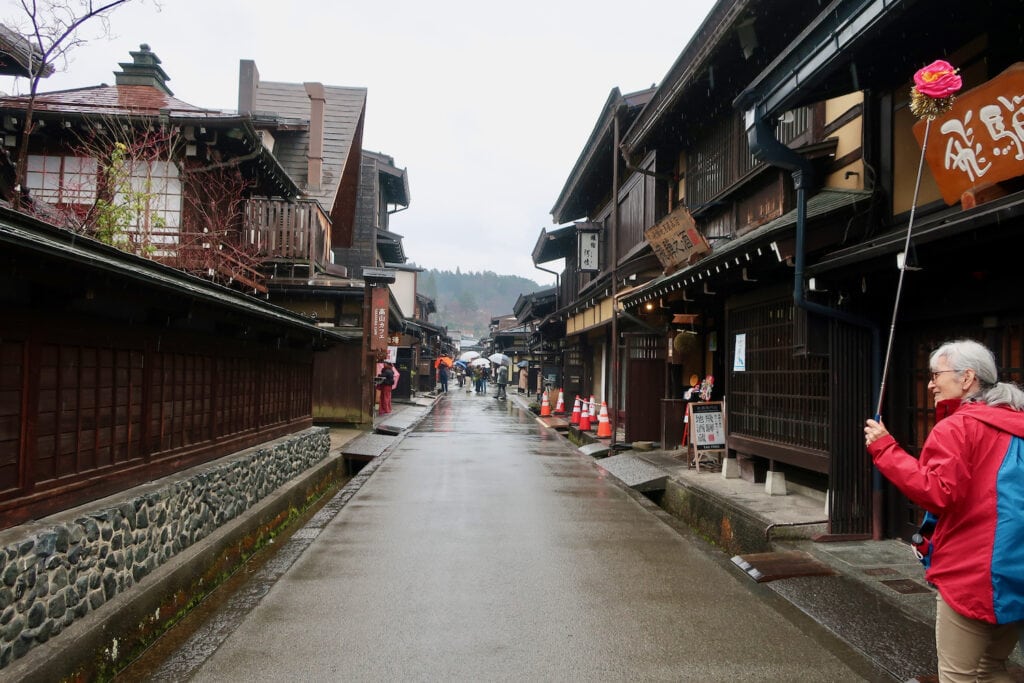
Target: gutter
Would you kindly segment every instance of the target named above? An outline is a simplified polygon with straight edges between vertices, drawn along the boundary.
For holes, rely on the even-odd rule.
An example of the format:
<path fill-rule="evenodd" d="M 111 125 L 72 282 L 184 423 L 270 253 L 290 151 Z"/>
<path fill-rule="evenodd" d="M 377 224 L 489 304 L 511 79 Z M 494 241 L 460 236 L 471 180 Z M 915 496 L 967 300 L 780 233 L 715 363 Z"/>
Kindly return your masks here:
<path fill-rule="evenodd" d="M 772 127 L 768 123 L 758 107 L 754 106 L 746 111 L 745 116 L 749 147 L 754 156 L 774 166 L 791 171 L 797 191 L 797 211 L 793 297 L 794 305 L 808 312 L 867 329 L 872 335 L 872 372 L 873 386 L 879 387 L 880 382 L 881 334 L 878 324 L 868 318 L 807 300 L 804 291 L 805 249 L 807 202 L 808 191 L 813 187 L 814 174 L 811 162 L 778 140 Z M 878 469 L 873 467 L 872 486 L 872 538 L 879 541 L 882 537 L 882 479 Z"/>

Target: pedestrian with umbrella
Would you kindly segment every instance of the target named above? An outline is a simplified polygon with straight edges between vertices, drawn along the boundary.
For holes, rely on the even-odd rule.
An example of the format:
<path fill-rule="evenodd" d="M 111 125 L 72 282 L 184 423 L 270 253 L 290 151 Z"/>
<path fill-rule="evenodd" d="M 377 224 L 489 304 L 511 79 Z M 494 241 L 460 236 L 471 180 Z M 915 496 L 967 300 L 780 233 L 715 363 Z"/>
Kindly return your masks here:
<path fill-rule="evenodd" d="M 496 399 L 507 399 L 506 388 L 508 381 L 508 375 L 509 367 L 505 363 L 499 366 L 496 374 L 497 392 Z"/>
<path fill-rule="evenodd" d="M 441 393 L 447 393 L 448 389 L 449 372 L 448 367 L 445 363 L 440 363 L 438 369 L 438 377 L 440 385 L 440 389 Z"/>
<path fill-rule="evenodd" d="M 519 369 L 518 388 L 518 394 L 524 394 L 528 393 L 528 369 L 529 365 L 528 361 L 523 360 L 516 364 Z"/>

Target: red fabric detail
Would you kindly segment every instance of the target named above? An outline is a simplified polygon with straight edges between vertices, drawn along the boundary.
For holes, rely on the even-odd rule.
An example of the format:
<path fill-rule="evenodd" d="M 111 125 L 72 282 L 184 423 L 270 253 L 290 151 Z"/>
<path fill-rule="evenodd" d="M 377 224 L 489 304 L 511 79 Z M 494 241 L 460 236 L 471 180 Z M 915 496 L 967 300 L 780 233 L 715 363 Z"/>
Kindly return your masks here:
<path fill-rule="evenodd" d="M 996 523 L 996 478 L 1013 435 L 1024 436 L 1024 413 L 1005 408 L 972 403 L 962 405 L 938 423 L 929 435 L 918 459 L 905 452 L 890 435 L 877 440 L 867 447 L 878 469 L 914 503 L 938 515 L 939 521 L 932 539 L 935 550 L 927 578 L 937 586 L 944 600 L 961 615 L 991 623 L 995 623 L 990 568 Z"/>

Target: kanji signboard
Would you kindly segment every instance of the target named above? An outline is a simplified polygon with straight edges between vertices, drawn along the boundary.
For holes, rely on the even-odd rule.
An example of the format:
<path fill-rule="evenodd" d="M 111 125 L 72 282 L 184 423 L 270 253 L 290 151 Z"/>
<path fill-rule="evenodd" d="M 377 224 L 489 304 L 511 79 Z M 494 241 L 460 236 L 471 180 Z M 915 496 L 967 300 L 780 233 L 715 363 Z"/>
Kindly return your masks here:
<path fill-rule="evenodd" d="M 388 345 L 388 325 L 389 291 L 388 287 L 371 287 L 371 321 L 370 347 L 372 351 L 386 352 Z"/>
<path fill-rule="evenodd" d="M 645 231 L 645 237 L 659 260 L 666 274 L 670 274 L 688 263 L 693 256 L 710 252 L 711 248 L 702 234 L 697 228 L 695 222 L 686 207 L 681 205 L 667 215 L 655 225 Z"/>
<path fill-rule="evenodd" d="M 949 112 L 931 122 L 925 158 L 946 203 L 951 205 L 959 201 L 964 192 L 979 185 L 996 183 L 1024 175 L 1024 63 L 1016 63 L 991 80 L 958 96 Z M 912 129 L 920 145 L 924 143 L 925 120 L 921 120 Z"/>
<path fill-rule="evenodd" d="M 579 241 L 578 246 L 579 270 L 584 271 L 596 271 L 600 270 L 599 248 L 599 240 L 600 236 L 597 231 L 589 230 L 582 230 L 577 233 Z"/>

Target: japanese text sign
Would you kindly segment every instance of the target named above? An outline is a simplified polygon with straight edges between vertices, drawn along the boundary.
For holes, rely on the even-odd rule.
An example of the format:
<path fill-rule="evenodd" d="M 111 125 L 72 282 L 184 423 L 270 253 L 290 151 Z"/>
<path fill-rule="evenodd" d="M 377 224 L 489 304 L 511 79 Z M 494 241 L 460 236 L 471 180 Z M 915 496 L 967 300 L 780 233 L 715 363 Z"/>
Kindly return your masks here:
<path fill-rule="evenodd" d="M 964 192 L 978 185 L 996 183 L 1024 174 L 1024 63 L 1016 63 L 988 82 L 958 96 L 950 111 L 931 122 L 926 159 L 946 203 L 951 205 L 959 201 Z M 925 121 L 921 120 L 912 129 L 920 145 L 924 143 Z"/>
<path fill-rule="evenodd" d="M 724 450 L 726 446 L 724 422 L 723 417 L 723 404 L 719 402 L 708 402 L 706 403 L 692 403 L 688 406 L 692 416 L 691 429 L 691 439 L 697 450 Z"/>
<path fill-rule="evenodd" d="M 578 234 L 579 243 L 578 248 L 579 270 L 584 271 L 598 271 L 600 268 L 599 249 L 599 233 L 592 230 L 585 231 L 581 230 Z"/>
<path fill-rule="evenodd" d="M 375 351 L 386 351 L 388 346 L 388 326 L 389 292 L 388 287 L 372 287 L 371 291 L 370 350 Z"/>
<path fill-rule="evenodd" d="M 686 207 L 681 205 L 667 215 L 655 225 L 645 231 L 645 237 L 661 264 L 666 274 L 670 274 L 682 266 L 687 264 L 693 256 L 710 252 L 711 248 L 704 237 L 697 228 L 694 220 Z"/>

